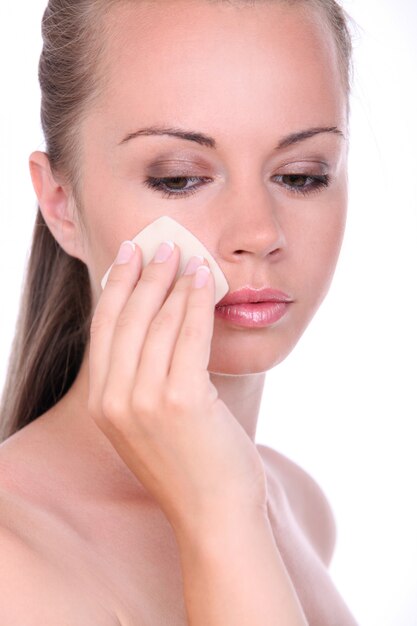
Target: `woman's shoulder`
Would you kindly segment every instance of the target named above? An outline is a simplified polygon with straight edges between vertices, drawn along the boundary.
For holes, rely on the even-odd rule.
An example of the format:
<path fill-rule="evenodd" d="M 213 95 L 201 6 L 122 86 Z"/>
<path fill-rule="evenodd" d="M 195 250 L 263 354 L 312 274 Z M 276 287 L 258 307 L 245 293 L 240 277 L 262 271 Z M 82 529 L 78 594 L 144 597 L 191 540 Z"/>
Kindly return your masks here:
<path fill-rule="evenodd" d="M 337 532 L 335 518 L 329 502 L 324 492 L 314 478 L 292 460 L 274 449 L 260 444 L 255 444 L 263 460 L 275 492 L 283 492 L 293 517 L 316 552 L 325 565 L 329 565 L 335 548 Z"/>
<path fill-rule="evenodd" d="M 65 562 L 63 562 L 61 570 L 53 566 L 26 541 L 10 528 L 0 523 L 0 550 L 1 554 L 0 565 L 0 624 L 31 624 L 31 626 L 42 626 L 46 624 L 59 624 L 76 623 L 83 626 L 93 626 L 99 623 L 105 626 L 121 626 L 117 617 L 97 602 L 94 596 L 85 591 L 76 579 L 70 579 L 65 573 Z"/>
<path fill-rule="evenodd" d="M 2 456 L 0 447 L 0 595 L 0 624 L 29 624 L 34 625 L 76 623 L 83 626 L 92 626 L 99 623 L 108 626 L 120 626 L 120 622 L 113 611 L 110 603 L 91 581 L 91 571 L 85 568 L 84 559 L 80 558 L 76 543 L 72 541 L 67 529 L 47 511 L 30 500 L 27 495 L 21 493 L 16 482 L 10 472 L 10 464 Z"/>

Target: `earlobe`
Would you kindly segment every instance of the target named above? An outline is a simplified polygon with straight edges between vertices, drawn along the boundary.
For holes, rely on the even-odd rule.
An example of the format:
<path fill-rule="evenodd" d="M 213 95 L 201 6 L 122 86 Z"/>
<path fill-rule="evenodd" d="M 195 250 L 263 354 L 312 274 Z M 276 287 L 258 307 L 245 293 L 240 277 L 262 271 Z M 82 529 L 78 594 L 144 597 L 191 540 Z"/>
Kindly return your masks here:
<path fill-rule="evenodd" d="M 32 182 L 43 218 L 52 234 L 61 247 L 71 256 L 75 257 L 85 262 L 80 231 L 76 222 L 72 196 L 62 183 L 57 180 L 52 172 L 47 154 L 43 152 L 37 151 L 30 155 L 29 164 Z"/>

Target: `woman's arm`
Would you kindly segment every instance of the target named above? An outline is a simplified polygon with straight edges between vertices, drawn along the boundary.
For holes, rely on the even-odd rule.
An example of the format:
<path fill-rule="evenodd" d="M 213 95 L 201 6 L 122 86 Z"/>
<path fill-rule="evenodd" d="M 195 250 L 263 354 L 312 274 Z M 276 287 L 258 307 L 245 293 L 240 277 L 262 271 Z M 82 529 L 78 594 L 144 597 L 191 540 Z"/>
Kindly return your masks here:
<path fill-rule="evenodd" d="M 210 378 L 208 368 L 214 324 L 214 282 L 212 274 L 204 268 L 206 284 L 197 284 L 195 272 L 202 259 L 195 258 L 170 290 L 178 268 L 180 251 L 177 245 L 170 249 L 171 255 L 162 262 L 156 258 L 142 270 L 142 256 L 139 248 L 129 243 L 123 245 L 99 300 L 92 320 L 89 360 L 89 411 L 92 418 L 139 481 L 159 505 L 174 529 L 180 547 L 185 583 L 186 604 L 191 626 L 307 626 L 302 609 L 275 543 L 267 516 L 267 488 L 264 467 L 255 445 L 219 396 Z"/>
<path fill-rule="evenodd" d="M 290 578 L 276 544 L 268 518 L 261 514 L 256 518 L 219 515 L 215 517 L 208 516 L 201 527 L 176 532 L 180 553 L 184 584 L 184 594 L 189 626 L 307 626 L 307 621 Z"/>

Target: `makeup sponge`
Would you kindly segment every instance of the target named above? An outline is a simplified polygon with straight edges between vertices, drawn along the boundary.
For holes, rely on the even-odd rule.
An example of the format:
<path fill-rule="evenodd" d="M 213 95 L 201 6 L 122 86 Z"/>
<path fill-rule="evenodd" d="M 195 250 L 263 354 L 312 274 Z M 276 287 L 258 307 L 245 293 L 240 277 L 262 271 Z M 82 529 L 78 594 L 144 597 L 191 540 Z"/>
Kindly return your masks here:
<path fill-rule="evenodd" d="M 164 215 L 148 225 L 131 240 L 140 246 L 142 253 L 143 263 L 142 267 L 145 267 L 153 258 L 159 244 L 166 240 L 171 240 L 175 242 L 180 249 L 181 256 L 175 282 L 183 272 L 187 263 L 191 256 L 196 255 L 204 256 L 207 261 L 215 280 L 215 303 L 217 304 L 225 295 L 229 290 L 229 286 L 224 275 L 219 266 L 210 253 L 195 235 L 178 222 L 170 217 Z M 101 285 L 103 289 L 107 281 L 111 268 L 109 268 L 102 280 Z"/>

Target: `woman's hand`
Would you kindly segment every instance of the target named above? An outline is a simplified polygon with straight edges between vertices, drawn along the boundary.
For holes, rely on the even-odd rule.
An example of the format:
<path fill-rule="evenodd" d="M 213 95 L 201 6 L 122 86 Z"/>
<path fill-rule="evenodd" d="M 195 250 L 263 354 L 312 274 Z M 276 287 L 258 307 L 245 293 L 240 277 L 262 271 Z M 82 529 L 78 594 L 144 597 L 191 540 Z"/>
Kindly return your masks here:
<path fill-rule="evenodd" d="M 97 306 L 91 325 L 90 354 L 89 413 L 124 461 L 150 494 L 154 497 L 174 528 L 187 527 L 211 515 L 240 516 L 250 512 L 266 511 L 266 483 L 263 465 L 255 446 L 239 423 L 220 399 L 207 371 L 214 323 L 214 279 L 209 271 L 207 284 L 200 288 L 194 287 L 194 275 L 183 275 L 172 285 L 180 258 L 179 248 L 175 246 L 171 256 L 163 262 L 152 262 L 141 271 L 142 254 L 139 247 L 129 241 L 122 246 L 125 255 L 122 263 L 115 263 Z M 203 264 L 198 258 L 193 267 Z M 130 248 L 131 258 L 126 260 Z"/>

